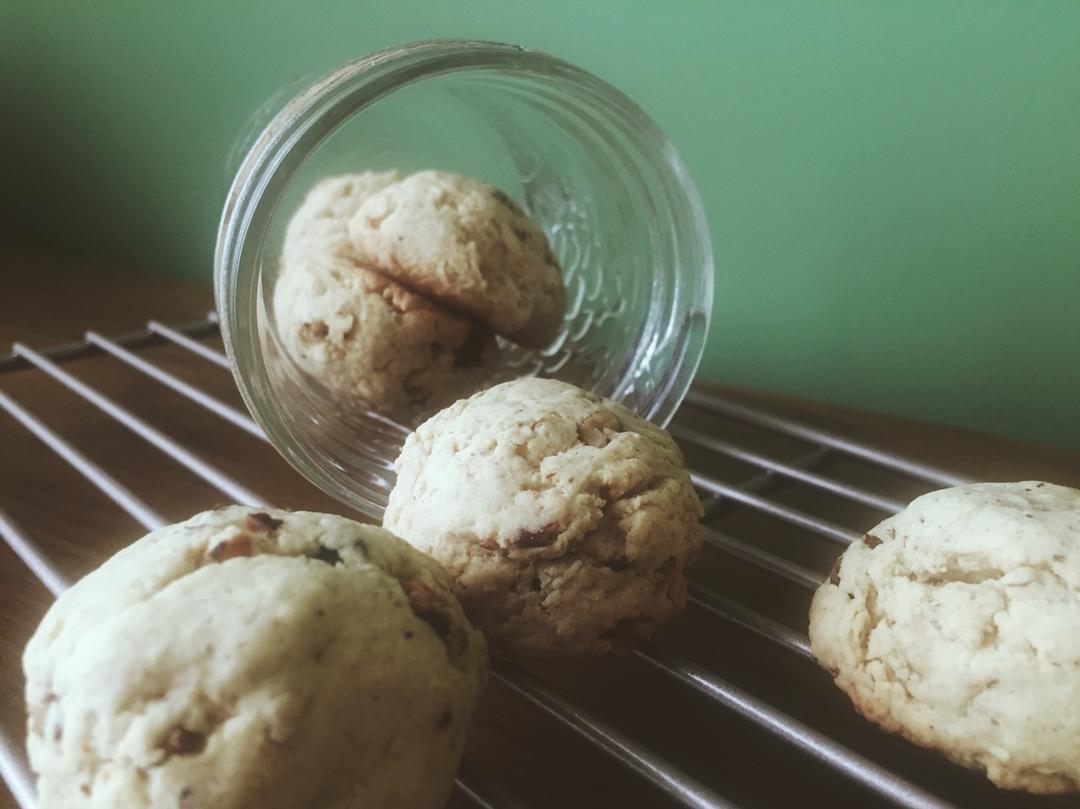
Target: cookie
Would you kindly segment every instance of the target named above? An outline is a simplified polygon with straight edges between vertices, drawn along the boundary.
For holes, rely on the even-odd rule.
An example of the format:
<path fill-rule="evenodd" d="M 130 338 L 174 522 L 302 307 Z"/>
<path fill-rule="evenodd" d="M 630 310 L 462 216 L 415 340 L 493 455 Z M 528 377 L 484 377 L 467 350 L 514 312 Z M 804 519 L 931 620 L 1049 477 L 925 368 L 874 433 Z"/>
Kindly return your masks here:
<path fill-rule="evenodd" d="M 648 635 L 685 605 L 684 567 L 702 545 L 701 507 L 676 444 L 665 431 L 647 422 L 620 405 L 559 381 L 527 378 L 501 384 L 458 403 L 432 417 L 409 436 L 396 463 L 397 481 L 390 497 L 383 524 L 444 565 L 469 616 L 499 653 L 511 657 L 570 658 L 622 651 Z"/>
<path fill-rule="evenodd" d="M 814 654 L 865 717 L 921 745 L 938 750 L 957 763 L 981 770 L 998 786 L 1041 794 L 1080 789 L 1080 543 L 1080 490 L 1038 482 L 975 484 L 937 491 L 914 500 L 903 512 L 882 522 L 844 552 L 828 581 L 815 593 L 810 612 L 810 639 Z"/>
<path fill-rule="evenodd" d="M 450 790 L 470 715 L 486 676 L 485 642 L 466 620 L 439 566 L 384 530 L 324 514 L 230 507 L 155 531 L 117 554 L 61 596 L 44 618 L 25 651 L 30 759 L 38 778 L 39 809 L 210 809 L 354 809 L 361 806 L 440 807 Z"/>
<path fill-rule="evenodd" d="M 543 347 L 558 333 L 566 307 L 566 292 L 560 268 L 542 229 L 502 192 L 477 180 L 440 171 L 421 171 L 368 194 L 349 221 L 349 233 L 359 260 L 401 283 L 488 325 L 495 333 L 524 346 Z"/>
<path fill-rule="evenodd" d="M 347 220 L 370 193 L 395 181 L 395 171 L 328 178 L 314 187 L 289 223 L 282 252 L 279 277 L 273 295 L 276 332 L 286 352 L 300 368 L 341 399 L 409 421 L 437 409 L 478 388 L 498 358 L 494 337 L 484 326 L 414 292 L 358 261 L 348 238 Z"/>

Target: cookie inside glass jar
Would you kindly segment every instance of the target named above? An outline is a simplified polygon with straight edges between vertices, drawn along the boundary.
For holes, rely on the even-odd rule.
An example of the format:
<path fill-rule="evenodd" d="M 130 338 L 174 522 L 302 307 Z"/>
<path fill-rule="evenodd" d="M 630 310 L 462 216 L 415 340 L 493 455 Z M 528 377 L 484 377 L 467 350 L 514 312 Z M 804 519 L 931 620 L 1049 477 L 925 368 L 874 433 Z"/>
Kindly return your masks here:
<path fill-rule="evenodd" d="M 475 390 L 496 366 L 499 351 L 495 335 L 520 345 L 540 348 L 556 335 L 566 309 L 566 292 L 561 270 L 544 233 L 506 194 L 489 185 L 460 175 L 428 170 L 405 176 L 393 171 L 338 175 L 317 182 L 293 215 L 286 230 L 273 305 L 279 335 L 286 352 L 301 369 L 331 391 L 341 406 L 376 410 L 408 423 Z"/>

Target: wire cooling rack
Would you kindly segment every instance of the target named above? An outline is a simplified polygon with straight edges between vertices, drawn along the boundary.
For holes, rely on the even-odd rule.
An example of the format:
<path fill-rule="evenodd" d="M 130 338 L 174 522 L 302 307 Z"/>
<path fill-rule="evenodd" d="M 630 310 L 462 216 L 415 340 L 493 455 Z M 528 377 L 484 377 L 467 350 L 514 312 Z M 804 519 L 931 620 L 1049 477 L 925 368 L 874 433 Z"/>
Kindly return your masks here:
<path fill-rule="evenodd" d="M 868 528 L 921 492 L 965 481 L 959 475 L 742 404 L 695 386 L 669 429 L 684 449 L 706 508 L 706 548 L 691 574 L 688 611 L 658 638 L 627 657 L 577 669 L 494 664 L 492 684 L 479 709 L 451 805 L 491 807 L 603 806 L 778 807 L 794 806 L 1017 807 L 1059 803 L 994 790 L 983 778 L 883 733 L 860 719 L 812 661 L 805 631 L 807 601 L 838 553 Z M 145 331 L 109 338 L 90 331 L 83 342 L 37 350 L 18 344 L 0 362 L 0 408 L 11 418 L 0 427 L 0 450 L 25 429 L 62 462 L 54 477 L 35 482 L 42 493 L 33 504 L 5 502 L 0 491 L 0 535 L 53 597 L 69 586 L 69 576 L 43 543 L 2 508 L 28 513 L 89 483 L 141 528 L 154 529 L 168 520 L 152 503 L 163 498 L 160 483 L 147 493 L 152 470 L 167 467 L 204 483 L 188 497 L 189 480 L 170 485 L 171 500 L 183 499 L 189 514 L 207 507 L 206 489 L 231 502 L 269 506 L 268 485 L 290 494 L 273 498 L 276 505 L 300 507 L 312 488 L 265 446 L 265 436 L 242 408 L 229 378 L 214 316 L 174 327 L 152 320 Z M 34 807 L 33 789 L 21 743 L 23 714 L 9 704 L 0 737 L 0 770 L 19 809 Z M 51 540 L 61 554 L 73 542 L 98 562 L 114 547 L 101 537 L 107 526 L 72 524 Z M 63 436 L 48 425 L 76 409 L 88 427 L 76 436 Z M 226 469 L 207 459 L 206 447 L 244 441 Z M 4 674 L 6 694 L 22 693 L 21 677 L 13 664 Z M 107 386 L 86 381 L 104 362 L 112 365 Z M 10 605 L 33 598 L 11 584 Z M 17 629 L 13 644 L 25 642 L 33 622 Z"/>

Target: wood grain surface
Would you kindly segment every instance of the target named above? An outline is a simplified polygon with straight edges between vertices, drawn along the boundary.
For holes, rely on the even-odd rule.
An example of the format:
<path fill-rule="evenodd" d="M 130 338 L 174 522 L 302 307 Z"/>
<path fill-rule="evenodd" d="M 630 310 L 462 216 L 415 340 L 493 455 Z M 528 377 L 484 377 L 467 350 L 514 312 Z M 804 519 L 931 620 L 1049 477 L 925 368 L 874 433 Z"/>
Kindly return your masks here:
<path fill-rule="evenodd" d="M 742 807 L 884 806 L 880 799 L 633 657 L 579 668 L 534 668 L 544 682 Z M 996 791 L 982 779 L 863 723 L 815 666 L 699 608 L 691 608 L 663 633 L 662 643 L 959 806 L 1031 807 L 1076 805 L 1061 799 L 1036 799 Z M 471 735 L 462 776 L 490 785 L 499 806 L 674 806 L 661 792 L 496 682 L 486 694 Z M 0 352 L 16 339 L 37 347 L 80 338 L 87 328 L 109 335 L 143 327 L 149 317 L 176 323 L 204 316 L 213 304 L 207 287 L 150 279 L 141 275 L 27 254 L 0 254 Z M 144 532 L 136 522 L 8 416 L 0 412 L 0 504 L 68 576 L 77 578 Z M 712 388 L 739 401 L 979 480 L 1042 479 L 1080 487 L 1080 454 L 842 408 L 747 391 Z M 278 506 L 342 512 L 342 507 L 304 481 L 269 447 L 111 357 L 95 357 L 68 362 L 64 367 Z M 224 502 L 219 492 L 36 369 L 0 373 L 0 387 L 171 521 Z M 0 723 L 20 738 L 24 720 L 20 651 L 51 600 L 50 596 L 6 545 L 0 545 Z M 719 552 L 707 550 L 694 570 L 695 581 L 803 632 L 809 592 Z M 775 551 L 823 574 L 840 546 L 779 520 L 721 503 L 710 524 L 725 532 Z M 812 446 L 684 406 L 676 421 L 787 461 L 804 455 Z M 174 346 L 158 345 L 141 350 L 139 355 L 236 407 L 243 408 L 229 373 Z M 860 532 L 884 517 L 882 512 L 799 485 L 781 485 L 769 497 Z M 903 501 L 933 487 L 858 461 L 832 458 L 823 472 Z M 733 484 L 756 475 L 754 468 L 686 446 L 689 464 Z M 0 788 L 0 808 L 13 809 L 14 801 Z M 471 806 L 462 794 L 454 793 L 453 806 Z"/>

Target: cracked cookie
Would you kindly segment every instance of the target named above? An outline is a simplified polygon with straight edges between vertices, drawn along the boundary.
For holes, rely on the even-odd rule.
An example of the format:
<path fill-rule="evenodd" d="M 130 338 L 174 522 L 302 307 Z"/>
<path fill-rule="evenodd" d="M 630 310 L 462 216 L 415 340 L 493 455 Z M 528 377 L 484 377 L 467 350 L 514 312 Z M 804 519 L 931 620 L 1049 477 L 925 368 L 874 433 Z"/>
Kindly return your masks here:
<path fill-rule="evenodd" d="M 885 728 L 923 746 L 938 750 L 959 764 L 984 771 L 996 786 L 1042 794 L 1080 790 L 1080 532 L 1080 490 L 1031 481 L 966 485 L 927 494 L 913 501 L 903 512 L 882 522 L 844 552 L 827 582 L 818 589 L 810 609 L 810 638 L 813 652 L 861 714 Z"/>
<path fill-rule="evenodd" d="M 348 222 L 367 198 L 401 179 L 395 171 L 336 176 L 322 180 L 311 190 L 288 224 L 272 304 L 281 345 L 300 368 L 345 400 L 408 420 L 432 411 L 475 389 L 493 367 L 497 354 L 494 336 L 483 324 L 450 309 L 369 266 L 359 257 L 348 236 Z"/>
<path fill-rule="evenodd" d="M 331 515 L 233 507 L 198 515 L 185 522 L 159 529 L 117 554 L 62 595 L 44 618 L 24 653 L 29 721 L 28 746 L 42 808 L 217 809 L 355 809 L 362 806 L 440 807 L 449 792 L 472 709 L 486 677 L 485 641 L 468 623 L 440 567 L 386 531 Z"/>
<path fill-rule="evenodd" d="M 349 235 L 359 260 L 401 283 L 487 325 L 493 332 L 522 345 L 541 348 L 556 336 L 566 308 L 566 292 L 560 268 L 543 231 L 506 194 L 480 181 L 450 173 L 430 170 L 418 172 L 374 191 L 363 200 L 349 221 Z"/>
<path fill-rule="evenodd" d="M 665 431 L 641 419 L 622 406 L 562 382 L 529 378 L 502 384 L 457 403 L 428 420 L 409 436 L 396 463 L 397 476 L 383 524 L 439 561 L 448 571 L 465 610 L 499 653 L 512 657 L 571 658 L 625 650 L 681 609 L 685 602 L 684 567 L 702 545 L 701 508 L 677 445 Z"/>

